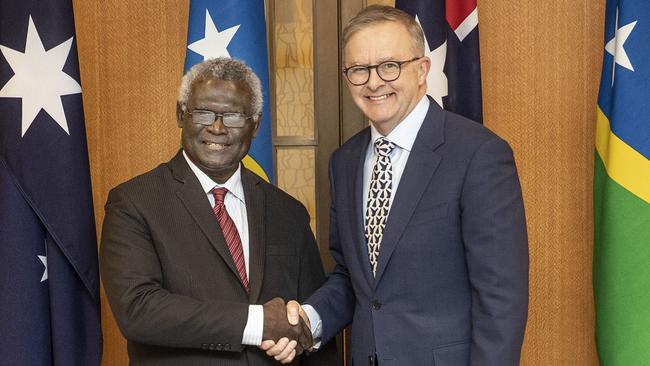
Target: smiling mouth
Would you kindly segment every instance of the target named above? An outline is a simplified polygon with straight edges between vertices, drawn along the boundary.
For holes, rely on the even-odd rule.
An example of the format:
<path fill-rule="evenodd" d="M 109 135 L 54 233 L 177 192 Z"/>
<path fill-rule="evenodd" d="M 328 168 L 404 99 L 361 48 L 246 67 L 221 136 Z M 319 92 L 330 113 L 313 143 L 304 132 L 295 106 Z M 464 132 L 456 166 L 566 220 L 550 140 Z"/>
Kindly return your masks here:
<path fill-rule="evenodd" d="M 221 151 L 227 148 L 230 145 L 217 143 L 209 142 L 205 141 L 204 144 L 206 145 L 209 150 L 216 151 Z"/>
<path fill-rule="evenodd" d="M 389 97 L 394 95 L 396 93 L 391 92 L 391 93 L 384 94 L 376 96 L 366 96 L 367 99 L 373 102 L 377 102 L 385 100 Z"/>

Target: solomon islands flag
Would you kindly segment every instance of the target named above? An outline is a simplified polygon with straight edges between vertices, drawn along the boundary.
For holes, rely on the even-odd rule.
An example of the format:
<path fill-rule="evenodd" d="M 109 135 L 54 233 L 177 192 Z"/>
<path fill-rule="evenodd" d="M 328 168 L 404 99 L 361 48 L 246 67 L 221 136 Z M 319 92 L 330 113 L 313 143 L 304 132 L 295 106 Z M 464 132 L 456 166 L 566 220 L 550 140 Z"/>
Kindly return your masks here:
<path fill-rule="evenodd" d="M 60 366 L 95 366 L 100 364 L 102 348 L 96 237 L 83 111 L 72 4 L 70 0 L 0 0 L 0 335 L 0 364 L 15 366 L 51 365 Z"/>
<path fill-rule="evenodd" d="M 650 3 L 646 0 L 606 0 L 604 55 L 597 110 L 594 185 L 594 225 L 595 233 L 593 275 L 596 312 L 596 338 L 600 364 L 606 366 L 646 365 L 650 360 L 650 128 L 650 47 Z"/>
<path fill-rule="evenodd" d="M 257 74 L 261 81 L 264 100 L 262 119 L 256 138 L 252 142 L 248 155 L 242 160 L 245 166 L 269 182 L 274 182 L 273 154 L 269 88 L 268 57 L 264 0 L 243 1 L 239 0 L 191 0 L 190 5 L 185 68 L 185 73 L 195 64 L 210 58 L 221 57 L 232 57 L 243 61 Z"/>

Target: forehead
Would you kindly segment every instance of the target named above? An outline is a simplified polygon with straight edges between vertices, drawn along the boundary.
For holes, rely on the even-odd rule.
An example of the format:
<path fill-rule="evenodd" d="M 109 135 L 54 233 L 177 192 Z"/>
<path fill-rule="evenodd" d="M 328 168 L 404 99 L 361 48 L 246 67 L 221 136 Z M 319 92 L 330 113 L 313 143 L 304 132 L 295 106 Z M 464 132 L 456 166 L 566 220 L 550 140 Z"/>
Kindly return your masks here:
<path fill-rule="evenodd" d="M 388 60 L 404 59 L 413 57 L 412 40 L 406 26 L 400 23 L 391 21 L 386 21 L 379 23 L 370 25 L 363 28 L 352 34 L 349 38 L 344 50 L 344 56 L 346 64 L 356 64 L 373 63 Z"/>
<path fill-rule="evenodd" d="M 192 85 L 188 101 L 188 105 L 198 106 L 199 105 L 224 104 L 230 104 L 234 106 L 241 106 L 248 108 L 251 103 L 251 94 L 247 85 L 242 81 L 224 80 L 209 76 L 197 79 Z"/>

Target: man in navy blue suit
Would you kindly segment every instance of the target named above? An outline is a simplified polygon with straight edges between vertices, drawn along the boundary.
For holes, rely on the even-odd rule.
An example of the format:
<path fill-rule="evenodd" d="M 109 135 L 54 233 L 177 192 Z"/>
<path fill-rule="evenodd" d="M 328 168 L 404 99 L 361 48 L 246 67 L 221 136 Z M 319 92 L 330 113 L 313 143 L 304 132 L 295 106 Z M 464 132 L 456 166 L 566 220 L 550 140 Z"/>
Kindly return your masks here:
<path fill-rule="evenodd" d="M 359 13 L 344 30 L 344 72 L 353 100 L 371 122 L 370 126 L 351 138 L 333 154 L 330 163 L 331 206 L 330 247 L 336 266 L 325 284 L 300 307 L 294 300 L 287 305 L 290 321 L 297 323 L 298 313 L 310 324 L 317 350 L 319 342 L 327 342 L 352 322 L 350 356 L 352 365 L 371 365 L 501 366 L 518 365 L 527 317 L 528 289 L 528 247 L 523 201 L 512 151 L 507 143 L 482 125 L 441 109 L 426 93 L 430 60 L 424 55 L 422 31 L 412 17 L 395 8 L 371 6 Z M 286 362 L 291 359 L 291 348 L 270 341 L 263 344 L 268 354 Z"/>

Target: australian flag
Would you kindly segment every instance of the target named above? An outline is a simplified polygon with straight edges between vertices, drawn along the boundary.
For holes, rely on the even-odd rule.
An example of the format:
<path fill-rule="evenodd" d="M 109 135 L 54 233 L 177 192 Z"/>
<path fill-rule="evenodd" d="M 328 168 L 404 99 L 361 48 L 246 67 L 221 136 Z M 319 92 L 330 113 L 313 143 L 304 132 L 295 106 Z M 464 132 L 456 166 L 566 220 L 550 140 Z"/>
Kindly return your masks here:
<path fill-rule="evenodd" d="M 425 54 L 431 58 L 432 63 L 427 82 L 428 86 L 427 93 L 439 104 L 446 109 L 478 122 L 482 122 L 482 107 L 478 19 L 477 0 L 396 0 L 396 7 L 414 16 L 423 29 L 425 36 Z"/>
<path fill-rule="evenodd" d="M 96 238 L 75 33 L 72 4 L 70 0 L 0 0 L 0 365 L 22 366 L 26 365 L 95 366 L 100 364 L 102 348 Z"/>
<path fill-rule="evenodd" d="M 257 75 L 261 81 L 264 104 L 261 124 L 247 156 L 243 160 L 244 165 L 267 181 L 274 182 L 274 177 L 272 137 L 269 91 L 269 78 L 268 57 L 264 0 L 190 0 L 190 6 L 185 67 L 185 71 L 189 70 L 193 65 L 210 58 L 223 57 L 232 57 L 245 62 Z"/>

